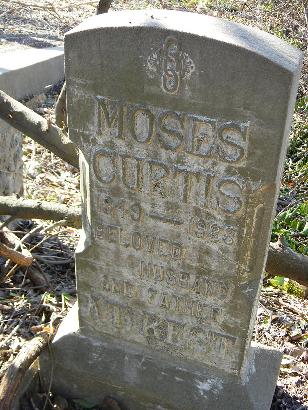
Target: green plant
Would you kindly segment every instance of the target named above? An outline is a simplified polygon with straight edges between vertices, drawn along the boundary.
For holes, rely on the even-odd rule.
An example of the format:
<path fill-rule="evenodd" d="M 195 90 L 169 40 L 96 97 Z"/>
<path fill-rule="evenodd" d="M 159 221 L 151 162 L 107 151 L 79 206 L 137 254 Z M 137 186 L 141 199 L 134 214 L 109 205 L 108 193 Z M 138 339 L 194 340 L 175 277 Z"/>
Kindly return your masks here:
<path fill-rule="evenodd" d="M 293 250 L 304 254 L 308 254 L 308 200 L 296 206 L 291 207 L 288 209 L 279 213 L 276 217 L 273 224 L 272 235 L 271 241 L 277 241 L 279 236 L 283 236 L 288 242 L 290 246 Z"/>
<path fill-rule="evenodd" d="M 274 277 L 269 279 L 268 281 L 271 286 L 275 288 L 281 289 L 281 290 L 298 297 L 304 297 L 305 293 L 302 287 L 301 287 L 295 282 L 281 276 L 276 276 Z"/>

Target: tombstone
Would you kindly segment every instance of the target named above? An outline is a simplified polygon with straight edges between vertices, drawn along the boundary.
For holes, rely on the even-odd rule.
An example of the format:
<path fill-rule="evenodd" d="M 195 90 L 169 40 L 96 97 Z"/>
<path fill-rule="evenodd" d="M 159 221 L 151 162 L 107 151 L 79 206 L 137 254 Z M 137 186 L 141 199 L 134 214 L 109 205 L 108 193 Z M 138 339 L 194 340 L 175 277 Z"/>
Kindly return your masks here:
<path fill-rule="evenodd" d="M 22 149 L 22 142 L 23 138 L 22 133 L 15 130 L 9 125 L 0 119 L 1 140 L 0 161 L 0 194 L 5 196 L 14 194 L 22 194 L 23 190 L 23 172 Z"/>
<path fill-rule="evenodd" d="M 83 226 L 82 237 L 76 253 L 78 304 L 64 321 L 52 345 L 54 392 L 100 404 L 107 395 L 117 397 L 125 409 L 269 409 L 280 365 L 280 352 L 251 344 L 259 294 L 294 104 L 301 62 L 301 53 L 281 40 L 258 30 L 211 17 L 183 12 L 150 10 L 117 12 L 90 18 L 66 35 L 65 50 L 68 114 L 70 137 L 79 148 L 80 156 Z M 42 373 L 47 386 L 51 369 L 47 354 L 41 360 Z"/>

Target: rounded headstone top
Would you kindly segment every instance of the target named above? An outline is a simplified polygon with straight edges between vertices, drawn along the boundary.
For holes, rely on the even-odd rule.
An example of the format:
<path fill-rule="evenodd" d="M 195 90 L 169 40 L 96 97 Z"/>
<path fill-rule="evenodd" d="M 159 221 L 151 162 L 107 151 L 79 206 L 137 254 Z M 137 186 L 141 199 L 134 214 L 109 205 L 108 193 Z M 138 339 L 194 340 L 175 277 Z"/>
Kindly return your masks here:
<path fill-rule="evenodd" d="M 107 14 L 96 15 L 87 19 L 66 34 L 66 38 L 70 37 L 74 37 L 88 31 L 104 29 L 151 28 L 155 28 L 164 31 L 174 31 L 191 34 L 197 36 L 203 37 L 253 52 L 269 60 L 287 70 L 292 72 L 297 71 L 302 59 L 302 52 L 279 38 L 256 28 L 214 17 L 195 13 L 180 11 L 152 9 L 146 10 L 129 10 L 110 12 Z"/>

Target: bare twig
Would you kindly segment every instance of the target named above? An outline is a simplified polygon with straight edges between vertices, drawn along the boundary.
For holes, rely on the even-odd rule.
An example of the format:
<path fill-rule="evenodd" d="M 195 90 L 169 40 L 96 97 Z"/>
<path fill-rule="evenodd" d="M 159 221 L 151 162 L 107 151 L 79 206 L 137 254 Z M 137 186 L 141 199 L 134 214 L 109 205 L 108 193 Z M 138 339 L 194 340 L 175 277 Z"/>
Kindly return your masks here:
<path fill-rule="evenodd" d="M 4 278 L 0 278 L 0 284 L 4 282 L 10 278 L 14 273 L 19 266 L 18 264 L 15 264 L 7 273 Z"/>
<path fill-rule="evenodd" d="M 29 266 L 33 263 L 33 258 L 30 252 L 24 247 L 19 239 L 15 234 L 4 228 L 4 230 L 0 231 L 0 255 L 8 259 L 7 264 L 11 261 L 18 265 L 23 266 Z M 21 246 L 21 253 L 17 250 Z"/>
<path fill-rule="evenodd" d="M 23 243 L 27 241 L 30 237 L 42 231 L 44 227 L 44 225 L 42 224 L 39 225 L 34 227 L 34 228 L 21 238 L 21 243 Z"/>
<path fill-rule="evenodd" d="M 74 262 L 74 259 L 72 258 L 66 259 L 68 258 L 57 259 L 59 260 L 54 259 L 54 257 L 45 257 L 39 254 L 34 254 L 35 258 L 47 265 L 61 265 L 70 263 Z"/>
<path fill-rule="evenodd" d="M 0 242 L 0 254 L 1 256 L 11 260 L 14 263 L 20 266 L 29 266 L 32 264 L 33 260 L 32 254 L 25 250 L 24 251 L 23 253 L 15 250 Z"/>
<path fill-rule="evenodd" d="M 50 235 L 46 237 L 45 237 L 40 241 L 32 247 L 31 246 L 30 252 L 34 252 L 32 251 L 39 247 L 45 242 L 51 238 L 60 234 L 60 232 L 56 232 L 58 233 Z M 45 233 L 47 231 L 46 229 Z M 61 232 L 63 232 L 62 230 Z"/>

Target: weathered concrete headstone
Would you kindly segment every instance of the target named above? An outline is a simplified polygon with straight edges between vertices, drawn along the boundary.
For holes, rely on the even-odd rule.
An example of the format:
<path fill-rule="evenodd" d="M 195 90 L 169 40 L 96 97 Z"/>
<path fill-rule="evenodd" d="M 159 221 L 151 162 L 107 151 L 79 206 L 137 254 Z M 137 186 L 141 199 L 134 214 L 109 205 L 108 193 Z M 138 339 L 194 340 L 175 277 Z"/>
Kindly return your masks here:
<path fill-rule="evenodd" d="M 1 143 L 0 158 L 0 195 L 11 195 L 14 193 L 21 194 L 23 190 L 23 172 L 22 149 L 22 134 L 15 130 L 3 121 L 0 120 Z"/>
<path fill-rule="evenodd" d="M 117 395 L 133 409 L 269 409 L 279 366 L 279 352 L 250 347 L 260 287 L 296 91 L 302 53 L 280 40 L 260 31 L 218 19 L 189 13 L 165 11 L 129 11 L 90 18 L 66 36 L 65 48 L 68 114 L 70 137 L 80 148 L 83 207 L 83 236 L 76 254 L 79 328 L 70 316 L 53 345 L 55 361 L 54 387 L 66 394 L 101 400 L 106 394 Z M 72 329 L 66 327 L 70 319 Z"/>

